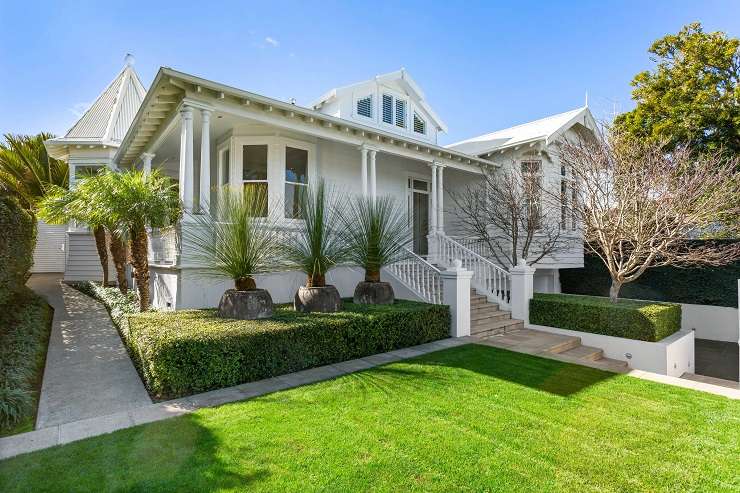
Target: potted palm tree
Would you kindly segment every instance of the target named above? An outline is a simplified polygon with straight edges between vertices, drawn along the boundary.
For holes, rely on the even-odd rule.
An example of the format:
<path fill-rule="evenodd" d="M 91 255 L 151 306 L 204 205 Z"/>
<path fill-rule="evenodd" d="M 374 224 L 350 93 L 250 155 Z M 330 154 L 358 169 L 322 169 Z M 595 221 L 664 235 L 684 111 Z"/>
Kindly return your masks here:
<path fill-rule="evenodd" d="M 131 262 L 134 269 L 134 276 L 139 297 L 140 311 L 148 310 L 150 297 L 148 251 L 149 241 L 147 227 L 160 228 L 170 227 L 175 224 L 180 215 L 180 205 L 176 186 L 170 178 L 155 170 L 149 173 L 133 169 L 123 172 L 103 171 L 100 175 L 99 186 L 93 198 L 101 213 L 116 225 L 116 233 L 129 239 L 131 250 Z"/>
<path fill-rule="evenodd" d="M 405 259 L 408 253 L 407 247 L 412 240 L 405 212 L 392 196 L 384 196 L 374 199 L 364 196 L 354 196 L 346 206 L 339 209 L 339 216 L 342 227 L 342 236 L 348 251 L 348 260 L 364 268 L 366 278 L 355 287 L 353 302 L 364 304 L 391 304 L 395 300 L 393 288 L 389 283 L 381 281 L 380 274 L 383 267 Z"/>
<path fill-rule="evenodd" d="M 226 276 L 234 280 L 235 288 L 226 290 L 220 301 L 218 311 L 220 317 L 239 319 L 259 319 L 272 317 L 273 312 L 273 301 L 268 291 L 257 288 L 254 276 L 276 270 L 278 261 L 281 236 L 277 226 L 280 217 L 275 214 L 279 209 L 275 207 L 265 207 L 267 198 L 262 188 L 246 188 L 242 195 L 232 191 L 225 186 L 212 213 L 193 216 L 194 224 L 183 231 L 183 245 L 191 252 L 195 261 L 203 267 L 199 270 L 203 275 Z"/>
<path fill-rule="evenodd" d="M 308 312 L 335 312 L 342 309 L 342 300 L 335 286 L 326 284 L 326 275 L 332 268 L 346 259 L 346 248 L 341 236 L 334 203 L 334 196 L 327 188 L 323 181 L 317 181 L 298 195 L 299 207 L 297 218 L 300 226 L 296 234 L 289 237 L 283 249 L 284 255 L 289 264 L 305 273 L 307 277 L 306 285 L 299 287 L 294 298 L 294 306 L 297 311 Z"/>

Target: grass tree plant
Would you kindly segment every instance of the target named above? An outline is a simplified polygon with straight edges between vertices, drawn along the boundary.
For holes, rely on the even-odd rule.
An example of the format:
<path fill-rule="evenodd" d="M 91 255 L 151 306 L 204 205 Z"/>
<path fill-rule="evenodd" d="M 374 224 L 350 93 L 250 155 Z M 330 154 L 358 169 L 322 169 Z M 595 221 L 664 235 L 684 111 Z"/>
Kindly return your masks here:
<path fill-rule="evenodd" d="M 193 224 L 183 230 L 183 246 L 190 252 L 195 263 L 202 266 L 199 270 L 203 276 L 227 277 L 233 279 L 236 289 L 225 292 L 219 307 L 220 315 L 231 318 L 266 318 L 272 314 L 272 301 L 268 291 L 257 289 L 255 275 L 271 272 L 279 268 L 281 232 L 278 227 L 279 219 L 279 207 L 268 207 L 265 215 L 266 191 L 260 188 L 246 188 L 243 193 L 235 192 L 224 186 L 212 214 L 193 215 Z"/>
<path fill-rule="evenodd" d="M 296 234 L 289 237 L 283 249 L 284 256 L 289 264 L 305 273 L 307 277 L 306 286 L 299 288 L 295 300 L 295 309 L 303 311 L 321 311 L 328 312 L 341 310 L 341 299 L 335 287 L 326 285 L 326 275 L 334 267 L 347 259 L 347 248 L 341 233 L 341 226 L 337 212 L 337 194 L 328 187 L 322 179 L 311 184 L 298 195 L 299 207 L 297 219 L 300 226 Z"/>
<path fill-rule="evenodd" d="M 342 228 L 342 235 L 349 261 L 362 267 L 365 271 L 365 280 L 357 285 L 354 295 L 354 302 L 359 303 L 384 304 L 394 302 L 394 293 L 390 284 L 381 282 L 381 268 L 407 258 L 411 235 L 406 214 L 398 202 L 391 196 L 382 196 L 374 199 L 366 196 L 353 196 L 348 202 L 338 209 L 338 214 Z"/>

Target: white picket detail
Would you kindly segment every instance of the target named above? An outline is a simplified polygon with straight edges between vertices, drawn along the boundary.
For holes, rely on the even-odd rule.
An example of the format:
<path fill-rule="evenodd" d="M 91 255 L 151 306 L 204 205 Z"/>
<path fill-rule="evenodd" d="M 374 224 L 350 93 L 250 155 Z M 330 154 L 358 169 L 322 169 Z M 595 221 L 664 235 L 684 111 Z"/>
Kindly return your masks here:
<path fill-rule="evenodd" d="M 387 270 L 405 286 L 426 302 L 434 304 L 442 304 L 442 283 L 440 275 L 440 270 L 419 256 L 409 250 L 407 258 L 388 266 Z"/>
<path fill-rule="evenodd" d="M 461 260 L 462 267 L 473 272 L 471 284 L 480 294 L 484 294 L 505 309 L 510 306 L 510 299 L 511 277 L 509 272 L 457 241 L 441 233 L 437 233 L 435 242 L 437 249 L 436 259 L 439 264 L 445 267 L 450 267 L 455 259 Z"/>

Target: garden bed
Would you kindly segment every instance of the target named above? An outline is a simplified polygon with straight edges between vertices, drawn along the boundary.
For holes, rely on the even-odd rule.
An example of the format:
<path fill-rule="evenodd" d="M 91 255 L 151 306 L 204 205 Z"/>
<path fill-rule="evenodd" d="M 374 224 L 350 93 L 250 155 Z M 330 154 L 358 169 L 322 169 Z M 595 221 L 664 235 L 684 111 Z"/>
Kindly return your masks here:
<path fill-rule="evenodd" d="M 6 305 L 0 307 L 0 437 L 33 430 L 35 420 L 50 332 L 53 310 L 45 301 L 28 288 L 24 288 L 17 293 L 12 294 Z"/>
<path fill-rule="evenodd" d="M 113 288 L 104 288 L 91 283 L 81 283 L 74 286 L 105 303 L 150 393 L 157 399 L 173 398 L 225 387 L 421 344 L 449 337 L 450 315 L 448 306 L 400 300 L 391 305 L 357 305 L 345 299 L 343 311 L 329 314 L 295 312 L 291 305 L 276 305 L 273 318 L 261 320 L 230 320 L 217 317 L 215 310 L 153 311 L 135 314 L 135 297 L 126 298 Z"/>
<path fill-rule="evenodd" d="M 532 324 L 650 342 L 657 342 L 679 331 L 681 327 L 681 306 L 677 304 L 624 299 L 620 299 L 617 303 L 613 303 L 607 298 L 603 297 L 557 294 L 536 293 L 530 303 L 530 320 Z"/>

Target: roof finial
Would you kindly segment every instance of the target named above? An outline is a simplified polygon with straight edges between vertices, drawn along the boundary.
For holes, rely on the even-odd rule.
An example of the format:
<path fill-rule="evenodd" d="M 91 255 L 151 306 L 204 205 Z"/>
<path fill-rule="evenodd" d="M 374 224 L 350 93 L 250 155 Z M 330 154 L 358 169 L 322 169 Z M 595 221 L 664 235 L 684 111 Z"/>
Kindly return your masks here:
<path fill-rule="evenodd" d="M 132 67 L 133 66 L 135 62 L 135 57 L 131 54 L 129 53 L 128 52 L 124 58 L 125 65 L 128 67 Z"/>
<path fill-rule="evenodd" d="M 588 107 L 588 91 L 586 91 L 585 94 L 585 107 Z"/>

